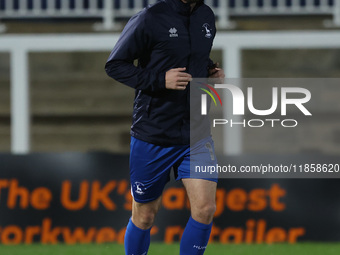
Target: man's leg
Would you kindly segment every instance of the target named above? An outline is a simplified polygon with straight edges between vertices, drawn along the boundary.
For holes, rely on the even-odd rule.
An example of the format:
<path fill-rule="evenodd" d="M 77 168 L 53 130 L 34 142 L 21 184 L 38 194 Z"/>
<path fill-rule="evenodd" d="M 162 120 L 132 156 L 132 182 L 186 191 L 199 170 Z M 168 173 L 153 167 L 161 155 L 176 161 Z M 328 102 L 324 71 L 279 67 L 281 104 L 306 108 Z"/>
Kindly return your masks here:
<path fill-rule="evenodd" d="M 153 201 L 146 203 L 139 203 L 133 200 L 132 209 L 132 216 L 128 224 L 126 231 L 124 242 L 126 255 L 146 255 L 148 251 L 150 243 L 150 231 L 152 226 L 154 222 L 155 217 L 160 207 L 161 203 L 161 196 L 159 198 Z"/>
<path fill-rule="evenodd" d="M 203 254 L 205 250 L 209 240 L 212 224 L 213 216 L 216 210 L 216 190 L 217 184 L 216 182 L 200 179 L 181 179 L 186 189 L 189 199 L 191 207 L 191 216 L 184 231 L 181 241 L 180 248 L 180 255 L 199 255 Z"/>
<path fill-rule="evenodd" d="M 150 242 L 150 229 L 152 226 L 156 215 L 161 205 L 161 198 L 164 187 L 170 179 L 170 172 L 173 165 L 182 158 L 187 152 L 187 146 L 175 146 L 165 147 L 152 144 L 132 137 L 131 139 L 130 166 L 130 174 L 131 190 L 134 199 L 132 207 L 132 216 L 127 227 L 125 238 L 125 247 L 127 255 L 146 255 Z"/>

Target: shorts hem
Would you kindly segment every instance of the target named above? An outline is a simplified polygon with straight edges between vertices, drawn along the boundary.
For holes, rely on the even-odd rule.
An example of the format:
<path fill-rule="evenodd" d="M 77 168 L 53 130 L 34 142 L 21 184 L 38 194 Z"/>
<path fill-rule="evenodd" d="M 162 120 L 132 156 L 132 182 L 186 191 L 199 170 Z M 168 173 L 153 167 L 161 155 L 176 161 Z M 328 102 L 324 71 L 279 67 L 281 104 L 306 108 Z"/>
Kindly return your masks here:
<path fill-rule="evenodd" d="M 161 195 L 155 198 L 141 199 L 137 199 L 133 196 L 132 196 L 134 200 L 138 203 L 144 204 L 157 200 L 160 196 L 161 198 Z"/>
<path fill-rule="evenodd" d="M 179 177 L 181 178 L 177 178 L 176 181 L 178 181 L 184 179 L 192 179 L 205 180 L 214 182 L 218 183 L 218 178 L 205 178 L 201 177 L 203 178 L 197 177 Z"/>

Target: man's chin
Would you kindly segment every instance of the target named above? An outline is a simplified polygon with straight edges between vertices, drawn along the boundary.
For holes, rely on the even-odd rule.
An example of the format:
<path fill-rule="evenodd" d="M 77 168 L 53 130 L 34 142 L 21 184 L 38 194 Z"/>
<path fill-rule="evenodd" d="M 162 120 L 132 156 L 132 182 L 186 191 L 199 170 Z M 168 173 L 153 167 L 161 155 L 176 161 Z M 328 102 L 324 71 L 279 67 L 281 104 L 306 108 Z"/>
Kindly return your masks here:
<path fill-rule="evenodd" d="M 197 3 L 201 2 L 203 0 L 186 0 L 185 2 L 190 4 Z"/>

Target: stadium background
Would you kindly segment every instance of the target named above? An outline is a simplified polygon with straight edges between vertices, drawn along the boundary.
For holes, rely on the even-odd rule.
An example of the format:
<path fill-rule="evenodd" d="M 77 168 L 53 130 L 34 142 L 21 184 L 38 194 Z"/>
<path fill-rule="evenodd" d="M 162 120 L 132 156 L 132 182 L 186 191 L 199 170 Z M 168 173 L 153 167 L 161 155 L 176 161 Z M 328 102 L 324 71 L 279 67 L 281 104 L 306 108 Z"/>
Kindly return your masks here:
<path fill-rule="evenodd" d="M 29 52 L 30 124 L 30 149 L 28 154 L 17 154 L 11 145 L 11 69 L 11 54 L 3 50 L 0 54 L 0 228 L 0 254 L 22 254 L 26 248 L 34 253 L 47 251 L 40 246 L 29 246 L 20 250 L 20 246 L 3 246 L 7 244 L 36 243 L 121 243 L 125 224 L 130 216 L 128 173 L 129 132 L 134 92 L 125 86 L 117 84 L 106 76 L 103 67 L 109 51 L 67 52 Z M 224 244 L 216 248 L 215 254 L 279 254 L 289 248 L 261 246 L 261 243 L 336 242 L 340 240 L 339 180 L 317 180 L 271 179 L 255 180 L 244 179 L 240 180 L 221 180 L 218 192 L 218 209 L 211 242 Z M 336 78 L 340 76 L 340 50 L 333 47 L 328 49 L 260 49 L 243 50 L 241 59 L 242 77 L 255 78 L 315 78 L 319 77 Z M 311 2 L 317 10 L 324 3 L 332 10 L 336 7 L 336 1 L 285 1 L 285 12 L 278 15 L 274 10 L 284 1 L 256 1 L 258 12 L 233 13 L 228 21 L 230 27 L 220 28 L 219 33 L 247 32 L 252 31 L 274 33 L 294 30 L 307 32 L 332 30 L 337 33 L 335 11 L 314 13 L 305 10 Z M 2 1 L 0 3 L 0 20 L 6 27 L 6 31 L 0 35 L 0 40 L 14 34 L 54 37 L 69 35 L 86 34 L 95 37 L 102 33 L 117 34 L 129 15 L 117 15 L 115 31 L 94 31 L 101 19 L 90 15 L 84 16 L 28 15 L 34 1 Z M 259 162 L 280 146 L 280 153 L 289 154 L 292 148 L 287 143 L 294 141 L 297 153 L 316 155 L 340 155 L 340 124 L 337 112 L 320 105 L 320 111 L 326 113 L 321 117 L 325 124 L 313 127 L 319 135 L 310 135 L 306 132 L 299 132 L 276 140 L 266 139 L 260 147 L 252 141 L 251 137 L 257 134 L 247 132 L 242 143 L 243 152 L 247 154 L 258 154 Z M 182 186 L 178 183 L 173 183 L 165 190 L 162 209 L 157 219 L 152 240 L 170 243 L 178 241 L 188 215 L 188 205 Z M 293 244 L 300 249 L 291 253 L 326 254 L 338 254 L 339 248 L 336 244 L 324 244 L 323 249 L 311 248 L 307 245 Z M 252 1 L 229 1 L 230 12 L 238 6 L 249 9 Z M 251 252 L 229 246 L 225 243 L 251 244 L 256 242 L 260 248 L 249 246 Z M 212 59 L 223 64 L 222 50 L 213 50 Z M 75 254 L 85 254 L 85 250 L 92 251 L 88 246 L 76 246 Z M 111 1 L 117 13 L 126 2 Z M 325 99 L 337 96 L 324 90 L 320 86 L 320 92 Z M 22 2 L 26 2 L 28 11 L 18 14 Z M 273 8 L 273 13 L 262 13 L 267 3 Z M 117 245 L 110 254 L 122 254 L 121 246 Z M 3 12 L 8 6 L 9 2 L 13 10 L 12 16 Z M 67 1 L 71 10 L 76 10 L 76 1 Z M 212 1 L 214 9 L 219 11 L 221 1 Z M 135 9 L 134 1 L 128 1 L 129 13 Z M 38 1 L 44 11 L 48 6 L 48 1 Z M 57 10 L 61 8 L 61 1 L 53 1 Z M 80 1 L 87 10 L 91 1 Z M 96 1 L 99 10 L 104 5 L 104 1 Z M 292 10 L 297 2 L 300 6 L 300 12 Z M 52 246 L 47 252 L 53 252 Z"/>

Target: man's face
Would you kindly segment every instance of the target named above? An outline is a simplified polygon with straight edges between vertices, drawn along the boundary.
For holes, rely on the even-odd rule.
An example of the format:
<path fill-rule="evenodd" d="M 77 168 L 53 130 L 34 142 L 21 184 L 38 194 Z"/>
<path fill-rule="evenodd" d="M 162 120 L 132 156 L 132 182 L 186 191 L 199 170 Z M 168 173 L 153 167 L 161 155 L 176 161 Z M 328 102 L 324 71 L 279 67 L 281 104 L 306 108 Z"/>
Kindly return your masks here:
<path fill-rule="evenodd" d="M 202 0 L 182 0 L 182 2 L 191 4 L 200 2 Z"/>

